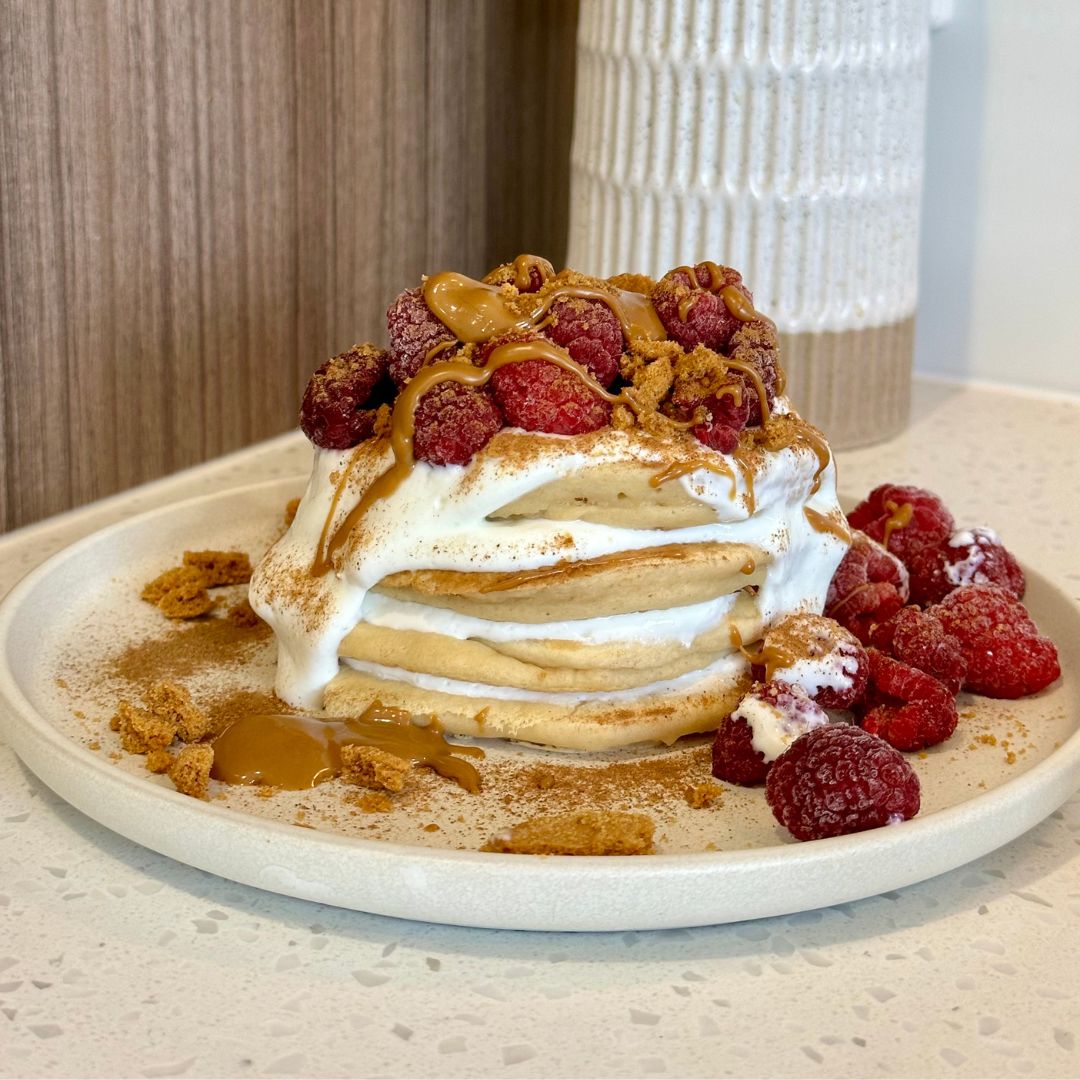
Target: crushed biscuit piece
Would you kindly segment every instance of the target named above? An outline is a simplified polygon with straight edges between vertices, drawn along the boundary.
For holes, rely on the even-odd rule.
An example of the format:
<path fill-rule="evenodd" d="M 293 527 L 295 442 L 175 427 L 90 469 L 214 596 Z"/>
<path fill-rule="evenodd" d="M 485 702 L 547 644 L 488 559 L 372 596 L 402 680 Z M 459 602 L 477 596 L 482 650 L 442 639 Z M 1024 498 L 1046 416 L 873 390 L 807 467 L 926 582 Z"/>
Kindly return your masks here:
<path fill-rule="evenodd" d="M 684 794 L 687 804 L 694 809 L 701 809 L 722 803 L 723 789 L 720 785 L 712 782 L 703 782 L 687 788 Z"/>
<path fill-rule="evenodd" d="M 117 712 L 110 722 L 110 727 L 119 732 L 123 749 L 129 753 L 144 754 L 152 750 L 163 749 L 172 743 L 177 733 L 177 725 L 175 719 L 161 717 L 149 710 L 135 706 L 123 699 L 119 704 Z"/>
<path fill-rule="evenodd" d="M 197 742 L 213 732 L 213 726 L 208 715 L 195 705 L 189 692 L 183 686 L 171 681 L 160 681 L 152 685 L 144 694 L 143 700 L 147 708 L 161 718 L 175 722 L 177 735 L 183 742 Z"/>
<path fill-rule="evenodd" d="M 229 607 L 225 617 L 231 624 L 239 628 L 252 628 L 258 625 L 262 621 L 246 598 Z"/>
<path fill-rule="evenodd" d="M 213 747 L 208 744 L 194 744 L 183 747 L 173 760 L 168 770 L 169 777 L 178 791 L 195 798 L 206 799 L 208 794 L 210 776 L 214 755 Z"/>
<path fill-rule="evenodd" d="M 412 762 L 379 748 L 361 745 L 347 744 L 341 747 L 342 778 L 348 783 L 376 790 L 399 792 L 403 790 L 406 779 L 412 768 Z"/>
<path fill-rule="evenodd" d="M 156 749 L 148 752 L 146 756 L 145 765 L 146 769 L 152 773 L 159 774 L 166 773 L 172 765 L 173 757 L 167 750 L 161 749 Z"/>
<path fill-rule="evenodd" d="M 252 569 L 248 555 L 240 551 L 227 551 L 208 550 L 204 551 L 185 551 L 183 557 L 184 566 L 196 568 L 203 576 L 205 586 L 209 588 L 246 583 L 250 581 Z"/>
<path fill-rule="evenodd" d="M 290 526 L 294 520 L 301 501 L 300 497 L 295 497 L 287 502 L 284 512 L 284 523 L 286 527 Z"/>
<path fill-rule="evenodd" d="M 638 273 L 622 273 L 607 279 L 608 284 L 623 291 L 638 293 L 648 296 L 652 293 L 656 283 L 651 277 Z"/>
<path fill-rule="evenodd" d="M 178 619 L 194 618 L 207 613 L 214 605 L 214 601 L 210 598 L 203 574 L 196 567 L 182 566 L 168 570 L 143 587 L 141 598 L 156 605 L 167 617 Z"/>
<path fill-rule="evenodd" d="M 347 796 L 346 801 L 355 806 L 362 812 L 367 814 L 384 813 L 392 811 L 396 806 L 390 796 L 382 792 L 369 791 L 361 795 L 351 797 Z"/>
<path fill-rule="evenodd" d="M 646 854 L 652 852 L 654 828 L 652 820 L 645 815 L 610 811 L 584 811 L 532 818 L 494 836 L 480 850 L 514 854 L 625 855 Z"/>

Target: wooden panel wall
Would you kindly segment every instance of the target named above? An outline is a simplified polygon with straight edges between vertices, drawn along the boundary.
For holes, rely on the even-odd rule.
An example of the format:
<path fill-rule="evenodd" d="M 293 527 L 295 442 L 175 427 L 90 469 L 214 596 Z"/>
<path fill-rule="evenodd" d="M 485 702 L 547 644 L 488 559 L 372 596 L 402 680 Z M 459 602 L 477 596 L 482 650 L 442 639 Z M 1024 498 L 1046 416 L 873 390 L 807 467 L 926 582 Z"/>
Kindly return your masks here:
<path fill-rule="evenodd" d="M 21 0 L 0 0 L 0 450 L 3 455 L 0 527 L 6 530 L 293 427 L 299 396 L 313 366 L 359 339 L 382 340 L 386 304 L 425 271 L 454 267 L 476 274 L 524 249 L 564 257 L 577 0 Z"/>

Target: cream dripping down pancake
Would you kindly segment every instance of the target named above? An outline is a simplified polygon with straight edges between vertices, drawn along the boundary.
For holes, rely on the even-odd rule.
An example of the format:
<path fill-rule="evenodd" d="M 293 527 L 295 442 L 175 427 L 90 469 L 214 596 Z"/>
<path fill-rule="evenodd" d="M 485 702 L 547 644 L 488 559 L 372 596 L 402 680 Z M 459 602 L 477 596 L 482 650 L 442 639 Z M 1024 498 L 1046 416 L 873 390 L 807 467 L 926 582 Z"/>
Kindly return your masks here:
<path fill-rule="evenodd" d="M 292 525 L 259 565 L 251 584 L 251 603 L 274 629 L 278 643 L 277 693 L 291 705 L 334 715 L 359 715 L 375 700 L 425 720 L 434 714 L 448 733 L 520 740 L 567 749 L 592 750 L 673 739 L 716 727 L 750 684 L 746 651 L 773 622 L 794 611 L 821 612 L 830 579 L 848 544 L 831 455 L 821 434 L 798 417 L 784 395 L 773 326 L 756 312 L 736 273 L 710 263 L 679 269 L 655 284 L 638 277 L 603 281 L 564 271 L 556 275 L 544 261 L 524 256 L 479 282 L 452 273 L 436 274 L 396 303 L 413 317 L 389 358 L 371 346 L 330 362 L 320 373 L 348 357 L 380 382 L 356 408 L 370 414 L 369 436 L 346 448 L 316 445 L 313 471 Z M 424 403 L 447 383 L 467 388 L 469 407 L 495 420 L 461 464 L 418 459 L 456 423 L 453 410 L 439 414 L 433 436 Z M 557 388 L 540 380 L 536 394 L 588 395 L 592 429 L 569 434 L 514 426 L 511 419 L 539 415 L 528 397 L 522 413 L 521 380 L 541 362 L 558 372 Z M 617 373 L 578 363 L 555 331 L 594 318 L 616 320 Z M 705 298 L 731 327 L 724 344 L 671 340 L 662 319 L 693 330 L 693 307 Z M 337 384 L 328 375 L 304 401 L 333 397 Z M 411 371 L 398 362 L 409 348 L 424 350 Z M 376 368 L 387 362 L 397 390 Z M 319 429 L 315 441 L 334 442 Z"/>

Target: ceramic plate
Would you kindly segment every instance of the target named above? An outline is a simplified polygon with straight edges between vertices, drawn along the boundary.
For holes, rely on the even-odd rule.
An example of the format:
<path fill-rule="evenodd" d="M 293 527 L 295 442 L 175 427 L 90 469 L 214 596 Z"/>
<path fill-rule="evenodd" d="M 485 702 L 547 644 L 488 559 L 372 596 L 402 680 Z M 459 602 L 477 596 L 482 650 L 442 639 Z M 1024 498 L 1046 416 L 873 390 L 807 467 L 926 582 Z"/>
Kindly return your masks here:
<path fill-rule="evenodd" d="M 684 927 L 770 916 L 858 899 L 944 873 L 1011 840 L 1047 816 L 1080 785 L 1080 699 L 1069 673 L 1080 670 L 1080 613 L 1063 592 L 1031 573 L 1027 602 L 1040 627 L 1059 643 L 1066 679 L 1040 696 L 1013 703 L 961 697 L 961 726 L 947 743 L 912 759 L 923 785 L 921 815 L 898 826 L 807 844 L 794 843 L 773 821 L 760 790 L 726 788 L 713 805 L 691 808 L 685 791 L 709 780 L 705 740 L 662 751 L 575 756 L 513 746 L 485 745 L 484 793 L 474 796 L 424 771 L 413 790 L 390 813 L 368 813 L 340 782 L 263 799 L 253 789 L 217 787 L 207 803 L 182 796 L 143 768 L 143 758 L 122 754 L 106 722 L 125 689 L 119 655 L 185 681 L 197 699 L 270 688 L 273 675 L 273 639 L 257 635 L 230 646 L 228 663 L 205 663 L 204 649 L 161 651 L 155 643 L 179 631 L 137 596 L 141 585 L 178 560 L 185 549 L 241 547 L 257 557 L 278 531 L 284 503 L 304 487 L 300 478 L 252 486 L 155 510 L 92 535 L 45 562 L 14 589 L 0 609 L 0 732 L 31 770 L 66 800 L 99 823 L 149 848 L 215 874 L 272 891 L 373 913 L 452 924 L 497 928 L 588 931 Z M 509 856 L 478 851 L 485 837 L 516 820 L 602 799 L 603 804 L 650 813 L 657 825 L 658 853 L 654 856 L 593 858 Z"/>

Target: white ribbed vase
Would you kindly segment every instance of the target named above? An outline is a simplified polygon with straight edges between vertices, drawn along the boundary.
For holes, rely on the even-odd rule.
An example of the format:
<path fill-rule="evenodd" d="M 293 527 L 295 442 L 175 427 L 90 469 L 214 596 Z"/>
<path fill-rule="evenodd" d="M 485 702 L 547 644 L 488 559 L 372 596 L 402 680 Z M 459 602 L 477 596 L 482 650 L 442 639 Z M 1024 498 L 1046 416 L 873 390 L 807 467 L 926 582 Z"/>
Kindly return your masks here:
<path fill-rule="evenodd" d="M 928 0 L 581 0 L 573 145 L 568 265 L 600 276 L 633 270 L 657 277 L 678 265 L 709 259 L 739 268 L 758 306 L 778 323 L 792 399 L 842 447 L 892 436 L 906 422 L 909 404 L 929 43 Z"/>

